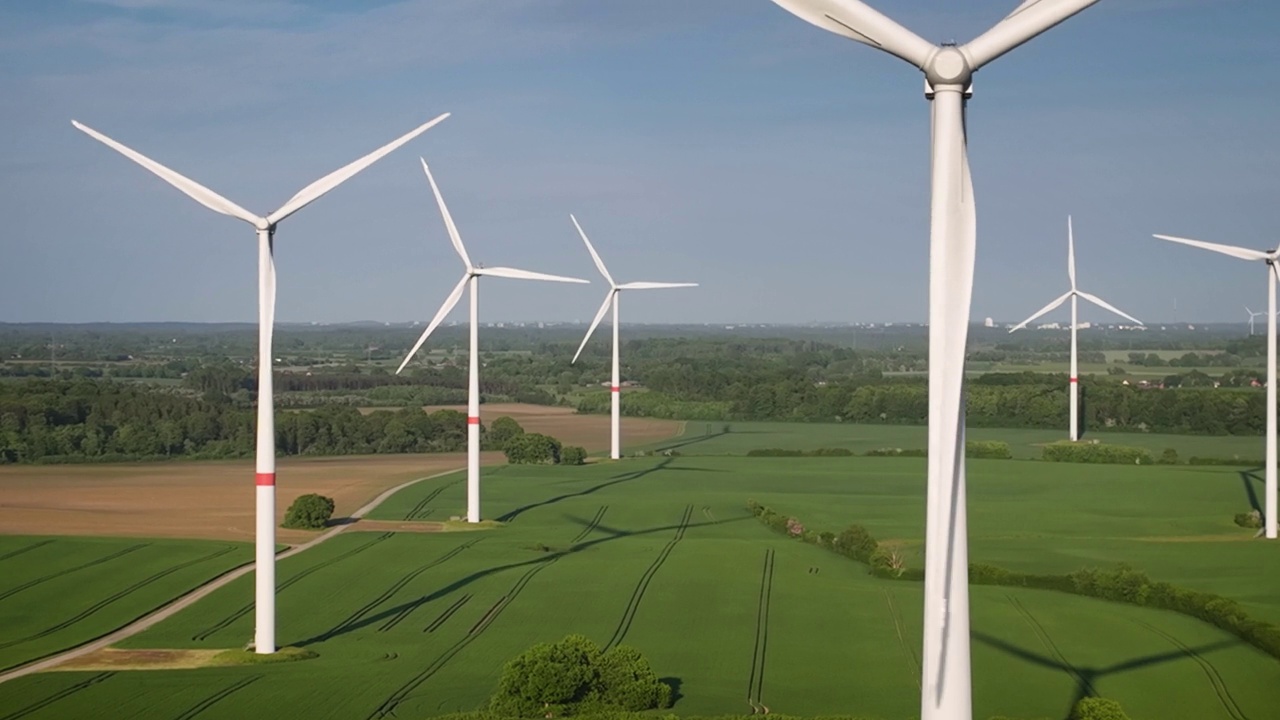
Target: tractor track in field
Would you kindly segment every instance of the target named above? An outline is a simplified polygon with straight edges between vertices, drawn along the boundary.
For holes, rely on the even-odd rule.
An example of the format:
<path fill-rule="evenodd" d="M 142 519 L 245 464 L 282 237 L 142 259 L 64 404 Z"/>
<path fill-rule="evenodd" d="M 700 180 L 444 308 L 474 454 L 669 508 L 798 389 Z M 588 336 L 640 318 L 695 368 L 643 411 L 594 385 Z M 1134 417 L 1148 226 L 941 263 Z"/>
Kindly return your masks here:
<path fill-rule="evenodd" d="M 771 548 L 765 550 L 759 595 L 752 660 L 747 693 L 747 700 L 752 709 L 752 714 L 769 714 L 769 708 L 763 704 L 762 699 L 767 653 L 769 616 L 776 558 L 776 552 Z"/>
<path fill-rule="evenodd" d="M 919 657 L 914 648 L 908 644 L 905 637 L 904 626 L 900 610 L 895 601 L 893 594 L 888 589 L 882 589 L 896 633 L 897 637 L 912 670 L 914 679 L 919 690 L 920 686 L 922 669 Z"/>
<path fill-rule="evenodd" d="M 555 557 L 528 570 L 515 582 L 510 590 L 498 600 L 468 632 L 464 637 L 445 650 L 442 654 L 387 697 L 369 716 L 369 720 L 377 720 L 390 716 L 394 717 L 396 709 L 415 690 L 438 672 L 454 657 L 480 636 L 516 598 L 536 575 L 557 562 L 561 558 Z"/>
<path fill-rule="evenodd" d="M 405 587 L 412 581 L 425 572 L 446 562 L 481 541 L 484 538 L 475 538 L 455 547 L 434 559 L 414 569 L 397 580 L 378 596 L 354 612 L 328 631 L 319 636 L 319 641 L 334 636 L 353 625 Z M 406 617 L 419 605 L 411 602 L 407 607 L 391 619 L 390 625 L 393 626 Z"/>
<path fill-rule="evenodd" d="M 75 572 L 102 564 L 147 547 L 151 543 L 139 543 L 73 567 L 45 575 L 9 589 L 0 594 L 0 601 L 22 591 L 49 581 Z M 32 545 L 26 549 L 32 549 Z"/>
<path fill-rule="evenodd" d="M 235 682 L 201 701 L 174 718 L 174 720 L 191 720 L 212 706 L 257 681 L 261 679 L 264 675 L 253 675 Z"/>
<path fill-rule="evenodd" d="M 222 556 L 235 551 L 237 547 L 229 546 L 220 550 L 172 566 L 149 576 L 101 600 L 64 621 L 28 636 L 0 643 L 0 649 L 4 649 L 47 636 L 71 626 L 89 617 L 102 609 L 142 588 L 181 570 Z"/>
<path fill-rule="evenodd" d="M 602 505 L 597 511 L 593 518 L 584 528 L 581 532 L 570 541 L 571 544 L 576 544 L 584 540 L 598 527 L 609 507 L 608 505 Z"/>
<path fill-rule="evenodd" d="M 74 685 L 68 687 L 34 703 L 0 718 L 0 720 L 18 720 L 81 691 L 106 680 L 113 676 L 115 672 L 103 672 L 92 676 Z"/>
<path fill-rule="evenodd" d="M 137 619 L 123 626 L 77 646 L 40 659 L 33 660 L 10 670 L 0 671 L 0 683 L 52 668 L 70 660 L 84 656 L 138 634 L 169 618 L 237 579 L 253 571 L 255 565 L 250 561 L 229 570 Z M 371 512 L 393 495 L 415 484 L 442 477 L 462 470 L 458 468 L 416 478 L 384 491 L 349 516 L 357 521 Z M 352 523 L 339 525 L 302 544 L 293 547 L 277 555 L 277 561 L 296 555 L 325 542 L 348 529 Z"/>
<path fill-rule="evenodd" d="M 689 525 L 694 509 L 692 505 L 687 505 L 673 537 L 662 549 L 654 561 L 645 571 L 634 589 L 622 616 L 611 638 L 603 649 L 607 650 L 619 644 L 625 637 L 628 632 L 649 585 L 653 578 L 666 561 L 678 543 L 682 540 Z"/>
<path fill-rule="evenodd" d="M 1196 662 L 1200 667 L 1213 687 L 1216 694 L 1224 709 L 1233 720 L 1250 720 L 1227 688 L 1225 680 L 1215 666 L 1194 649 L 1184 643 L 1176 637 L 1145 622 L 1137 620 L 1130 620 L 1138 625 L 1161 637 L 1180 650 Z"/>
<path fill-rule="evenodd" d="M 394 536 L 395 532 L 386 532 L 359 546 L 327 560 L 318 563 L 292 576 L 278 585 L 276 590 L 277 594 L 310 575 L 323 569 L 327 568 L 340 561 L 358 554 L 369 548 Z M 192 641 L 203 641 L 234 623 L 235 621 L 251 612 L 255 606 L 252 602 L 244 605 L 212 626 L 201 631 L 192 637 Z"/>
<path fill-rule="evenodd" d="M 54 542 L 53 538 L 48 540 L 40 541 L 11 551 L 0 556 L 0 562 L 23 554 Z"/>
<path fill-rule="evenodd" d="M 472 598 L 472 594 L 466 594 L 447 608 L 421 631 L 424 633 L 432 633 L 441 627 L 459 610 Z"/>
<path fill-rule="evenodd" d="M 1024 620 L 1032 630 L 1044 647 L 1058 662 L 1064 671 L 1068 673 L 1089 696 L 1098 697 L 1098 693 L 1088 678 L 1068 660 L 1039 621 L 1034 616 L 1018 599 L 1011 594 L 1006 594 L 1007 599 L 1015 610 Z"/>
<path fill-rule="evenodd" d="M 405 515 L 404 520 L 407 521 L 426 518 L 434 509 L 429 509 L 427 506 L 447 489 L 456 485 L 462 482 L 464 478 L 458 478 L 443 484 L 429 493 L 420 501 Z"/>

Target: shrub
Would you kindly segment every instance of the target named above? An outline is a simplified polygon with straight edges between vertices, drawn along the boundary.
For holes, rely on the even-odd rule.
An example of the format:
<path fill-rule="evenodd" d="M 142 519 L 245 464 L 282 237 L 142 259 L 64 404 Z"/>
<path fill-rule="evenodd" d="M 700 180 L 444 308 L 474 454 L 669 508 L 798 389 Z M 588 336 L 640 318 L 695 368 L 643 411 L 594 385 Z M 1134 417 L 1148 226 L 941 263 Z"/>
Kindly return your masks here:
<path fill-rule="evenodd" d="M 1043 448 L 1043 459 L 1052 462 L 1094 463 L 1109 464 L 1130 464 L 1149 465 L 1154 464 L 1154 459 L 1149 451 L 1143 448 L 1087 443 L 1058 442 L 1047 445 Z"/>
<path fill-rule="evenodd" d="M 505 415 L 494 420 L 488 428 L 486 439 L 493 448 L 504 449 L 508 441 L 517 436 L 525 434 L 523 427 L 512 418 Z"/>
<path fill-rule="evenodd" d="M 1158 460 L 1159 464 L 1179 464 L 1179 458 L 1176 449 L 1172 448 L 1165 448 L 1162 452 Z"/>
<path fill-rule="evenodd" d="M 1124 712 L 1120 704 L 1113 700 L 1095 697 L 1088 697 L 1080 700 L 1073 709 L 1070 716 L 1070 720 L 1130 720 L 1128 715 Z"/>
<path fill-rule="evenodd" d="M 1213 466 L 1228 466 L 1265 467 L 1265 462 L 1261 460 L 1255 460 L 1243 459 L 1238 456 L 1232 458 L 1202 457 L 1193 456 L 1188 459 L 1188 465 Z"/>
<path fill-rule="evenodd" d="M 560 463 L 566 465 L 581 465 L 585 464 L 587 453 L 583 447 L 579 446 L 566 446 L 561 449 L 560 458 Z"/>
<path fill-rule="evenodd" d="M 313 493 L 300 496 L 293 502 L 287 511 L 283 526 L 287 528 L 312 530 L 323 528 L 331 518 L 335 509 L 335 503 L 333 499 Z"/>
<path fill-rule="evenodd" d="M 885 448 L 880 448 L 867 451 L 864 456 L 873 457 L 927 457 L 927 451 L 923 449 Z"/>
<path fill-rule="evenodd" d="M 1008 443 L 1000 441 L 966 441 L 965 455 L 969 458 L 996 459 L 1012 459 L 1011 449 Z"/>
<path fill-rule="evenodd" d="M 538 433 L 523 433 L 509 439 L 503 449 L 509 463 L 516 464 L 553 464 L 560 462 L 561 443 L 554 438 Z"/>
<path fill-rule="evenodd" d="M 570 635 L 555 643 L 543 643 L 534 646 L 508 663 L 504 669 L 498 688 L 490 701 L 490 711 L 496 715 L 513 718 L 550 717 L 575 714 L 581 711 L 595 712 L 622 711 L 635 712 L 670 706 L 671 688 L 659 680 L 646 659 L 635 649 L 621 645 L 604 652 L 594 642 L 582 635 Z"/>
<path fill-rule="evenodd" d="M 799 450 L 776 448 L 763 448 L 761 449 L 753 449 L 747 452 L 747 457 L 800 457 L 804 455 L 803 451 Z"/>
<path fill-rule="evenodd" d="M 847 448 L 819 448 L 807 453 L 811 456 L 818 457 L 849 457 L 854 455 L 853 451 Z"/>
<path fill-rule="evenodd" d="M 1234 516 L 1234 520 L 1235 524 L 1241 527 L 1251 529 L 1260 529 L 1263 525 L 1262 516 L 1260 512 L 1256 509 L 1246 513 L 1240 513 Z"/>

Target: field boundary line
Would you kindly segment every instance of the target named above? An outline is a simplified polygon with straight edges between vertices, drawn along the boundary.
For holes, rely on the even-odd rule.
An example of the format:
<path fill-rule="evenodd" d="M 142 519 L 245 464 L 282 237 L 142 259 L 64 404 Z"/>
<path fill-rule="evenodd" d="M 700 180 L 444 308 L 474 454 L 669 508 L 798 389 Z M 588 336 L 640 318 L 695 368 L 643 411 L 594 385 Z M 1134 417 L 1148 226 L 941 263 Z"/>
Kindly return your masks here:
<path fill-rule="evenodd" d="M 0 720 L 17 720 L 87 688 L 109 679 L 117 673 L 109 671 L 96 674 L 80 682 L 63 689 L 45 698 L 4 716 Z"/>
<path fill-rule="evenodd" d="M 233 581 L 253 571 L 255 565 L 252 561 L 232 569 L 116 630 L 63 652 L 27 663 L 0 674 L 0 683 L 52 668 L 65 662 L 88 654 L 138 634 L 165 620 Z M 466 468 L 456 468 L 408 481 L 383 492 L 353 513 L 351 517 L 359 520 L 397 492 L 419 483 L 460 472 Z M 293 547 L 276 555 L 276 561 L 291 557 L 323 543 L 358 523 L 349 523 L 336 526 L 307 542 Z"/>
<path fill-rule="evenodd" d="M 906 640 L 900 611 L 895 602 L 893 594 L 887 589 L 882 589 L 899 642 L 914 673 L 913 677 L 920 690 L 922 668 L 918 657 L 913 648 L 909 646 Z"/>
<path fill-rule="evenodd" d="M 1062 670 L 1077 682 L 1078 687 L 1086 691 L 1088 696 L 1095 697 L 1101 697 L 1090 680 L 1067 659 L 1039 621 L 1015 596 L 1006 593 L 1006 597 L 1012 606 L 1023 619 L 1037 637 L 1045 649 L 1050 652 L 1059 663 Z"/>
<path fill-rule="evenodd" d="M 645 571 L 633 591 L 623 615 L 610 640 L 602 648 L 607 650 L 621 643 L 629 631 L 644 595 L 653 578 L 665 563 L 668 557 L 683 538 L 690 523 L 693 511 L 693 505 L 686 505 L 674 536 L 661 550 L 653 562 Z"/>
<path fill-rule="evenodd" d="M 749 680 L 747 699 L 752 708 L 752 714 L 769 714 L 769 708 L 763 704 L 762 699 L 768 638 L 768 628 L 776 553 L 774 549 L 768 547 L 764 554 L 753 649 L 752 664 Z"/>
<path fill-rule="evenodd" d="M 1215 666 L 1194 649 L 1184 643 L 1175 636 L 1143 621 L 1130 619 L 1136 624 L 1163 638 L 1196 662 L 1202 669 L 1227 713 L 1234 720 L 1249 720 L 1226 686 L 1225 680 Z"/>
<path fill-rule="evenodd" d="M 11 558 L 42 547 L 54 542 L 54 539 L 49 539 L 33 543 L 14 550 L 0 556 L 0 562 Z"/>
<path fill-rule="evenodd" d="M 32 588 L 49 581 L 92 567 L 99 565 L 148 547 L 152 543 L 139 543 L 84 563 L 39 577 L 0 593 L 0 601 L 24 590 Z M 35 546 L 28 546 L 29 549 Z"/>

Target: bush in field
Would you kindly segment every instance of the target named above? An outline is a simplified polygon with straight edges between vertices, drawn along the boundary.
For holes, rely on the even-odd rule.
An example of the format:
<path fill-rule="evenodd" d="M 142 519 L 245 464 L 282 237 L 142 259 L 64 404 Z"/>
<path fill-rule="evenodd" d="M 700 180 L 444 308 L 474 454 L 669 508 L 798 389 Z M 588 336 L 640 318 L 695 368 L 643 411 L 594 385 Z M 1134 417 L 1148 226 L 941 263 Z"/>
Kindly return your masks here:
<path fill-rule="evenodd" d="M 566 446 L 562 448 L 560 455 L 560 463 L 566 465 L 584 465 L 588 454 L 582 446 Z"/>
<path fill-rule="evenodd" d="M 283 526 L 287 528 L 298 529 L 322 529 L 331 518 L 335 509 L 335 501 L 331 498 L 312 493 L 300 496 L 293 502 L 287 511 Z"/>
<path fill-rule="evenodd" d="M 554 438 L 538 433 L 523 433 L 509 439 L 503 449 L 509 463 L 516 464 L 555 464 L 561 461 L 561 443 Z"/>
<path fill-rule="evenodd" d="M 1256 509 L 1246 513 L 1241 513 L 1236 515 L 1234 519 L 1235 524 L 1241 527 L 1251 529 L 1260 529 L 1263 525 L 1261 513 Z"/>
<path fill-rule="evenodd" d="M 585 712 L 629 711 L 634 712 L 667 707 L 671 704 L 671 687 L 658 680 L 647 660 L 634 648 L 618 646 L 605 651 L 583 635 L 570 635 L 555 643 L 543 643 L 534 646 L 508 663 L 504 669 L 498 688 L 490 700 L 490 712 L 500 717 L 527 718 L 568 716 Z"/>
<path fill-rule="evenodd" d="M 1154 459 L 1150 452 L 1143 448 L 1087 443 L 1058 442 L 1046 445 L 1043 450 L 1043 459 L 1052 462 L 1094 463 L 1109 464 L 1130 464 L 1149 465 L 1154 464 Z"/>
<path fill-rule="evenodd" d="M 487 439 L 492 448 L 503 449 L 512 438 L 525 434 L 523 427 L 515 420 L 508 416 L 503 416 L 494 420 L 488 428 Z"/>
<path fill-rule="evenodd" d="M 1117 701 L 1097 697 L 1082 698 L 1072 710 L 1069 720 L 1131 720 Z"/>
<path fill-rule="evenodd" d="M 1000 441 L 966 441 L 966 457 L 984 459 L 1012 459 L 1011 449 L 1008 443 Z"/>
<path fill-rule="evenodd" d="M 1161 464 L 1179 464 L 1179 458 L 1176 449 L 1172 448 L 1164 448 L 1158 461 Z"/>

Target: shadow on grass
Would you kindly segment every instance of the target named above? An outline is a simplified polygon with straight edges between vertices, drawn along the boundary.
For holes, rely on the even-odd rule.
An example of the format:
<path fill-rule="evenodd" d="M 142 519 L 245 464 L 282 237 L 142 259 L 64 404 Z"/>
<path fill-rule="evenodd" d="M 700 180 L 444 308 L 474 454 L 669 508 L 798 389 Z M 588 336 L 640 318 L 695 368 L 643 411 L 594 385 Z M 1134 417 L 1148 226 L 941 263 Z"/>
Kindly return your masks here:
<path fill-rule="evenodd" d="M 1264 484 L 1266 480 L 1258 475 L 1266 469 L 1262 467 L 1246 470 L 1238 471 L 1241 480 L 1251 509 L 1260 513 L 1264 512 L 1260 502 L 1254 484 Z"/>
<path fill-rule="evenodd" d="M 673 459 L 667 458 L 653 466 L 639 470 L 613 476 L 606 481 L 577 492 L 564 494 L 518 507 L 498 517 L 499 522 L 510 522 L 526 511 L 555 504 L 568 499 L 590 495 L 605 488 L 636 480 L 665 468 L 671 463 Z"/>
<path fill-rule="evenodd" d="M 1041 638 L 1053 653 L 1052 657 L 1039 654 L 981 632 L 974 631 L 971 636 L 979 642 L 1034 665 L 1066 672 L 1075 683 L 1075 690 L 1063 718 L 1069 718 L 1072 710 L 1084 697 L 1097 697 L 1096 682 L 1104 677 L 1158 665 L 1182 659 L 1191 659 L 1197 661 L 1209 672 L 1207 662 L 1201 655 L 1241 644 L 1235 640 L 1224 640 L 1195 647 L 1180 646 L 1175 650 L 1143 656 L 1101 667 L 1084 666 L 1072 664 L 1046 636 Z M 1220 692 L 1228 694 L 1222 701 L 1234 703 L 1223 684 Z"/>
<path fill-rule="evenodd" d="M 337 626 L 320 634 L 292 644 L 298 647 L 305 647 L 330 640 L 382 622 L 399 614 L 410 607 L 417 607 L 444 597 L 477 581 L 506 570 L 548 564 L 604 543 L 628 537 L 699 527 L 717 525 L 749 519 L 749 516 L 724 520 L 685 524 L 680 523 L 640 530 L 629 531 L 601 528 L 608 536 L 575 545 L 567 549 L 544 552 L 535 559 L 501 565 L 474 572 L 432 592 L 374 614 L 369 614 L 354 622 Z"/>

